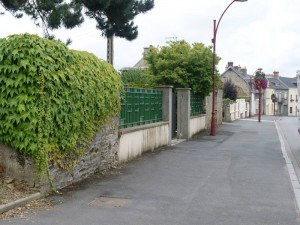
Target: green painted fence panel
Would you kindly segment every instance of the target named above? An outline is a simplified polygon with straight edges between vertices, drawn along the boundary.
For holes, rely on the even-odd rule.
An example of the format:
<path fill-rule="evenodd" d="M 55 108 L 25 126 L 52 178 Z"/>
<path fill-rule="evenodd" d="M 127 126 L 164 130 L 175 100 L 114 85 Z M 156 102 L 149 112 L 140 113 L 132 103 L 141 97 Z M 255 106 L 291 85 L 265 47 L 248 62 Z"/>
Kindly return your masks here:
<path fill-rule="evenodd" d="M 142 125 L 145 124 L 158 122 L 162 121 L 162 91 L 158 90 L 137 88 L 125 87 L 125 91 L 121 101 L 120 125 L 120 128 L 124 128 Z"/>
<path fill-rule="evenodd" d="M 203 98 L 197 95 L 195 95 L 191 94 L 190 99 L 190 104 L 191 108 L 190 113 L 191 116 L 202 114 L 204 113 L 203 106 Z"/>

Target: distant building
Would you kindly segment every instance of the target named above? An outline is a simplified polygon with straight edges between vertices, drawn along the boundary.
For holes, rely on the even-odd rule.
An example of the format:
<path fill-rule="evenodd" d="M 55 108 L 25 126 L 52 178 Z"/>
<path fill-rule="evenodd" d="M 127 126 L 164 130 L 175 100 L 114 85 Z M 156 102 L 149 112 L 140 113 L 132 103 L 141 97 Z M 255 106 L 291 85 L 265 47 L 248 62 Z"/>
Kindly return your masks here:
<path fill-rule="evenodd" d="M 148 51 L 151 46 L 152 48 L 151 44 L 149 47 L 145 47 L 143 51 L 143 56 L 134 66 L 130 67 L 125 67 L 120 70 L 123 71 L 134 69 L 147 69 L 149 66 L 147 62 L 144 58 L 144 54 Z"/>
<path fill-rule="evenodd" d="M 297 78 L 296 76 L 297 82 L 297 91 L 298 95 L 297 104 L 298 102 L 297 107 L 297 115 L 299 119 L 299 124 L 300 122 L 300 102 L 299 98 L 300 94 L 300 71 L 297 71 Z M 299 128 L 300 130 L 300 127 Z"/>
<path fill-rule="evenodd" d="M 279 79 L 279 72 L 274 70 L 273 74 L 271 74 L 266 76 L 268 80 L 268 86 L 266 89 L 264 97 L 266 99 L 266 103 L 264 106 L 266 113 L 266 115 L 278 115 L 287 116 L 288 114 L 288 96 L 289 90 L 287 86 Z M 272 94 L 275 94 L 276 98 L 277 101 L 274 103 L 272 102 L 271 97 Z M 275 108 L 275 113 L 274 111 Z"/>
<path fill-rule="evenodd" d="M 287 100 L 287 108 L 288 110 L 287 115 L 290 116 L 296 116 L 297 114 L 298 95 L 297 88 L 297 81 L 296 77 L 292 78 L 288 77 L 278 77 L 279 80 L 283 83 L 284 83 L 288 90 L 287 96 L 285 93 L 283 95 L 285 99 L 286 102 Z M 285 114 L 286 116 L 286 113 Z"/>
<path fill-rule="evenodd" d="M 273 74 L 265 75 L 268 81 L 268 85 L 266 89 L 262 91 L 262 100 L 261 102 L 262 114 L 269 115 L 296 116 L 299 109 L 298 97 L 299 95 L 300 71 L 298 74 L 298 90 L 297 87 L 297 78 L 281 77 L 278 71 L 274 71 Z M 251 111 L 251 115 L 258 113 L 258 91 L 253 89 L 253 75 L 247 74 L 247 70 L 246 67 L 234 66 L 233 62 L 228 62 L 224 72 L 221 75 L 221 79 L 224 83 L 228 78 L 236 85 L 238 94 L 238 98 L 246 99 L 250 104 Z M 275 94 L 277 101 L 274 103 L 271 98 L 272 94 Z"/>

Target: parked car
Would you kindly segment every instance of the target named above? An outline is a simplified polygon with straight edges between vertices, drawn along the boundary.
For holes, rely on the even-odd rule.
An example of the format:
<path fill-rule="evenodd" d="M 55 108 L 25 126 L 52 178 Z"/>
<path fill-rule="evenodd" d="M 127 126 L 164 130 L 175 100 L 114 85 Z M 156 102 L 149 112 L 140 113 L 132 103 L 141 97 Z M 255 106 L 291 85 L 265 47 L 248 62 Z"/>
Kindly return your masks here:
<path fill-rule="evenodd" d="M 300 135 L 300 116 L 298 114 L 298 132 Z"/>

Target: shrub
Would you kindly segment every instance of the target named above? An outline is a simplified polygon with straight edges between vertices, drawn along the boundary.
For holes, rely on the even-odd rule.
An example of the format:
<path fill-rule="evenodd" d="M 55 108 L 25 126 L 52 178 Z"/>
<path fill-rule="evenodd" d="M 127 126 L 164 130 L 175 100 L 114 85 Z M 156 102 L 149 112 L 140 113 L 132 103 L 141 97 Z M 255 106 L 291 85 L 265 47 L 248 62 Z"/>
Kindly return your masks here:
<path fill-rule="evenodd" d="M 149 73 L 148 69 L 128 69 L 130 70 L 125 70 L 121 71 L 121 76 L 124 84 L 128 84 L 131 87 L 148 88 L 152 88 L 154 87 L 153 78 Z"/>
<path fill-rule="evenodd" d="M 23 35 L 13 35 L 0 40 L 0 142 L 9 145 L 21 153 L 32 157 L 35 163 L 38 174 L 43 174 L 47 170 L 50 159 L 56 162 L 63 168 L 69 166 L 81 154 L 82 150 L 91 139 L 94 133 L 101 128 L 108 118 L 118 114 L 120 109 L 120 92 L 123 87 L 119 74 L 106 62 L 89 53 L 70 50 L 63 44 L 57 41 L 47 40 L 34 35 L 25 34 Z"/>
<path fill-rule="evenodd" d="M 224 96 L 222 97 L 227 98 L 229 98 L 227 99 L 234 100 L 234 102 L 237 98 L 237 89 L 235 85 L 234 85 L 230 79 L 228 80 L 226 80 L 223 87 Z"/>

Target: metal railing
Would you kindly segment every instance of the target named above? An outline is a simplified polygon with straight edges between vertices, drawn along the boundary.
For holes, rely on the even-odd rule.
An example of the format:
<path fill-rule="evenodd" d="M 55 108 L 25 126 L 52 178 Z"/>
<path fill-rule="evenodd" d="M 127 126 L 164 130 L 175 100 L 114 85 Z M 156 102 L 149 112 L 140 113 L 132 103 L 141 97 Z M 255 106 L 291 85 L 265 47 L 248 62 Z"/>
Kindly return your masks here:
<path fill-rule="evenodd" d="M 190 109 L 191 107 L 190 114 L 192 116 L 202 114 L 204 113 L 203 106 L 203 98 L 197 95 L 191 94 L 190 99 Z"/>
<path fill-rule="evenodd" d="M 120 128 L 124 128 L 142 125 L 145 124 L 153 123 L 162 121 L 162 91 L 153 89 L 147 89 L 137 88 L 125 87 L 124 95 L 122 96 L 121 105 Z"/>

